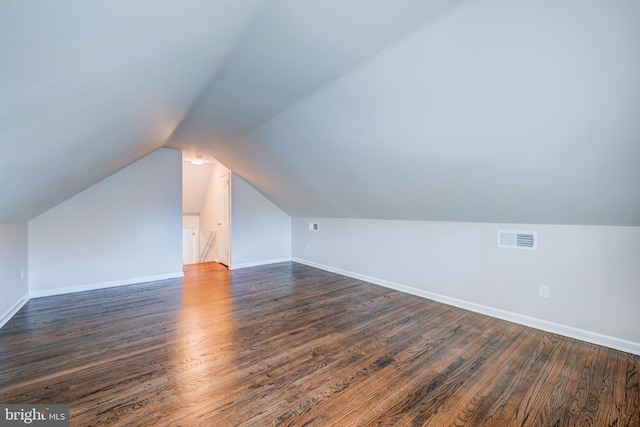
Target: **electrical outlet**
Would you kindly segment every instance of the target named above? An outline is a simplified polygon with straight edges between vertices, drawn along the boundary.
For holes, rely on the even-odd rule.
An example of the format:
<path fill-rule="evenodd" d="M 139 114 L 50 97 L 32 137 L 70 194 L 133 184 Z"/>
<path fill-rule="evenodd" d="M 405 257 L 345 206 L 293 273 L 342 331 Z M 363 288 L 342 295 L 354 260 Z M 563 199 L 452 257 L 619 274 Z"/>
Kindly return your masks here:
<path fill-rule="evenodd" d="M 24 280 L 24 269 L 21 269 L 21 279 Z"/>
<path fill-rule="evenodd" d="M 309 243 L 307 243 L 307 251 L 310 251 L 311 249 L 311 244 Z"/>
<path fill-rule="evenodd" d="M 539 297 L 547 299 L 550 298 L 550 287 L 545 285 L 539 285 Z"/>

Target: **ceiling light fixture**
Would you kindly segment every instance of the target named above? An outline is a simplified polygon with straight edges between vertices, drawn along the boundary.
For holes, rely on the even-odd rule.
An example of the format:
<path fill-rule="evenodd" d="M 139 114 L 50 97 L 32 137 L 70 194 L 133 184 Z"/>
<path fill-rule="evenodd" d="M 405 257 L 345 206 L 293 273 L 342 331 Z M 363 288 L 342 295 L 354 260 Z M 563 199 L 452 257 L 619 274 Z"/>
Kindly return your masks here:
<path fill-rule="evenodd" d="M 190 160 L 190 163 L 194 165 L 203 165 L 204 163 L 204 162 L 202 154 L 197 154 L 195 159 Z"/>

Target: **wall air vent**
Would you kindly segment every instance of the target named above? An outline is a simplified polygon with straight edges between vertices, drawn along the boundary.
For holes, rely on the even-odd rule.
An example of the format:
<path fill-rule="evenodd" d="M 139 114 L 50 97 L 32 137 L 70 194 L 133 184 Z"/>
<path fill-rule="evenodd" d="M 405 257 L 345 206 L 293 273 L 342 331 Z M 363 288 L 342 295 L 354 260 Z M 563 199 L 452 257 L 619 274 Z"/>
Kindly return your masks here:
<path fill-rule="evenodd" d="M 503 248 L 508 248 L 532 250 L 537 250 L 537 232 L 529 231 L 499 230 L 498 229 L 497 238 L 497 246 Z"/>

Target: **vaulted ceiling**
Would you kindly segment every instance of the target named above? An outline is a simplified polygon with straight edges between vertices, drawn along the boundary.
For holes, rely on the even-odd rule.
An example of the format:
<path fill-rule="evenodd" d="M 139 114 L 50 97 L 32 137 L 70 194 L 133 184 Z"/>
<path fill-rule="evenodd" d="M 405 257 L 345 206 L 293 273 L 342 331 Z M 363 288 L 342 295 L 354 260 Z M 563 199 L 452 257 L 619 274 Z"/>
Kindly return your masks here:
<path fill-rule="evenodd" d="M 640 225 L 640 3 L 634 0 L 528 0 L 517 2 L 501 0 L 120 0 L 89 2 L 84 0 L 2 0 L 0 10 L 0 223 L 27 221 L 159 147 L 168 146 L 212 155 L 293 216 L 574 224 Z"/>

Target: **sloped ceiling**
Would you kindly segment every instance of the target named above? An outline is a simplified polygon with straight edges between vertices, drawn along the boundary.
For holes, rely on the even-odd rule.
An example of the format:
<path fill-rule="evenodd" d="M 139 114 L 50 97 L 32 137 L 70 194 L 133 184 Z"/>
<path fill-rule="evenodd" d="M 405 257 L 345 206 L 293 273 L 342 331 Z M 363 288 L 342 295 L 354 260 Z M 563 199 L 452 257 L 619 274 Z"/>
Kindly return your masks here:
<path fill-rule="evenodd" d="M 29 220 L 159 147 L 163 146 L 209 79 L 235 44 L 263 2 L 254 0 L 223 0 L 201 1 L 166 0 L 119 0 L 97 1 L 75 0 L 1 0 L 0 6 L 0 223 Z"/>
<path fill-rule="evenodd" d="M 29 219 L 161 145 L 213 155 L 289 213 L 296 216 L 572 224 L 640 225 L 640 25 L 640 3 L 633 0 L 528 0 L 517 2 L 502 0 L 417 0 L 123 1 L 94 2 L 7 1 L 0 3 L 0 90 L 9 95 L 0 99 L 0 223 Z"/>

